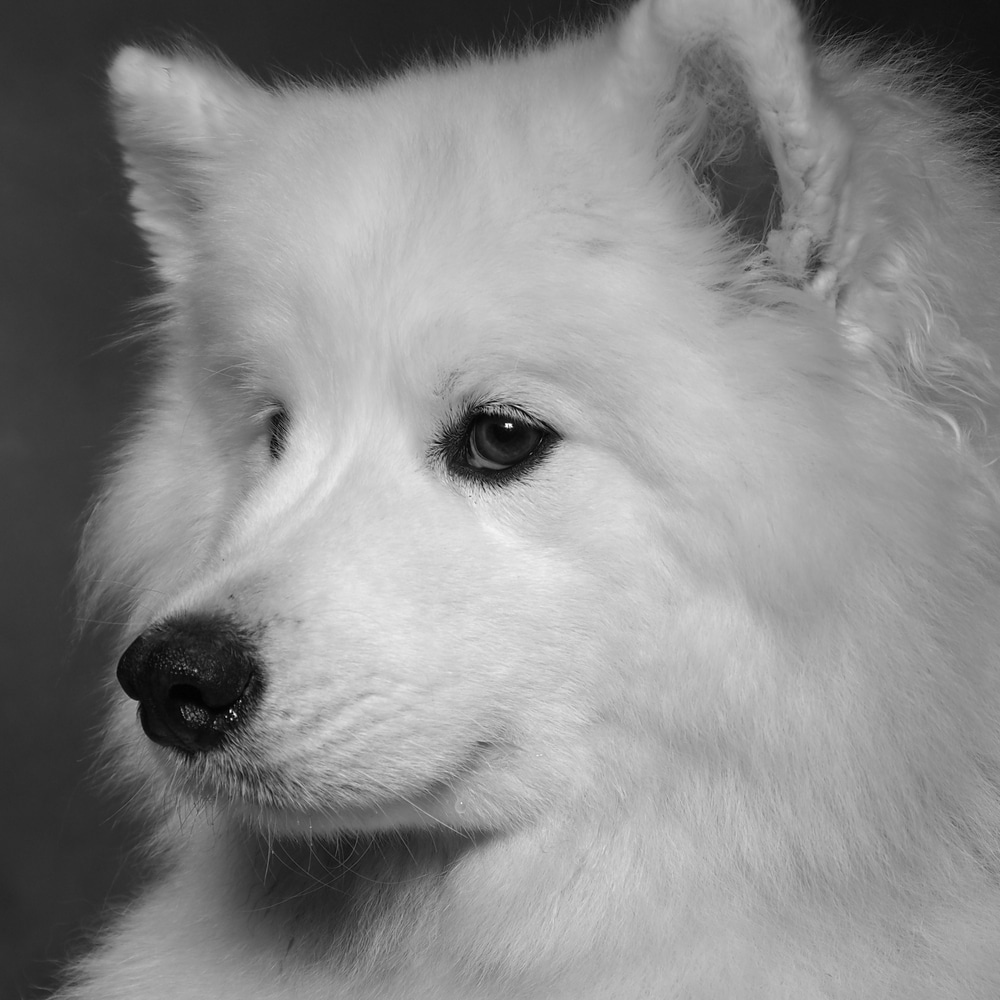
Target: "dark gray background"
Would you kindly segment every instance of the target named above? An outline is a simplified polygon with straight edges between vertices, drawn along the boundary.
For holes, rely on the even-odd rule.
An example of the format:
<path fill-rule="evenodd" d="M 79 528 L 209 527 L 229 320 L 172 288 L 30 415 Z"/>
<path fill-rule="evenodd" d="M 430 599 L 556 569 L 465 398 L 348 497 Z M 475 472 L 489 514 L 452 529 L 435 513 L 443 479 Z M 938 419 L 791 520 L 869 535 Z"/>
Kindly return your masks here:
<path fill-rule="evenodd" d="M 413 51 L 447 47 L 454 36 L 482 44 L 498 36 L 518 36 L 526 23 L 603 8 L 604 4 L 553 0 L 361 0 L 357 3 L 286 0 L 0 0 L 0 425 L 0 564 L 4 588 L 0 608 L 0 1000 L 30 997 L 51 986 L 60 962 L 80 947 L 106 907 L 126 897 L 133 882 L 135 832 L 115 795 L 102 790 L 88 762 L 102 711 L 99 680 L 110 672 L 99 635 L 75 644 L 70 578 L 80 515 L 117 423 L 127 408 L 136 384 L 136 352 L 107 346 L 129 323 L 129 303 L 145 290 L 144 257 L 130 226 L 102 89 L 103 67 L 119 42 L 158 40 L 178 31 L 217 46 L 243 67 L 265 77 L 272 67 L 319 75 L 335 67 L 389 66 Z M 989 73 L 998 24 L 995 6 L 963 1 L 922 8 L 909 0 L 841 0 L 822 9 L 826 18 L 855 30 L 880 25 L 898 37 L 909 33 L 951 46 L 959 62 Z"/>

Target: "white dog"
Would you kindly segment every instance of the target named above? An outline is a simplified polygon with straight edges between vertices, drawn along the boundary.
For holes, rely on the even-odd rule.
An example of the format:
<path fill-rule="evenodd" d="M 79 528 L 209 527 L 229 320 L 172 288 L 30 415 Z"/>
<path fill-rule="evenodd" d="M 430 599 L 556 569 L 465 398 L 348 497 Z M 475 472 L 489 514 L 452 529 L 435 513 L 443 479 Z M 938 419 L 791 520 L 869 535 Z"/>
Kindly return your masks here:
<path fill-rule="evenodd" d="M 593 32 L 494 58 L 423 67 L 370 85 L 260 87 L 203 56 L 123 50 L 110 71 L 137 216 L 162 281 L 153 343 L 159 365 L 148 403 L 94 511 L 82 562 L 90 596 L 125 617 L 110 747 L 156 824 L 162 871 L 60 994 L 64 1000 L 333 1000 L 748 1000 L 1000 997 L 1000 504 L 996 479 L 1000 221 L 992 178 L 967 139 L 976 129 L 900 66 L 841 49 L 813 49 L 787 0 L 645 0 Z"/>

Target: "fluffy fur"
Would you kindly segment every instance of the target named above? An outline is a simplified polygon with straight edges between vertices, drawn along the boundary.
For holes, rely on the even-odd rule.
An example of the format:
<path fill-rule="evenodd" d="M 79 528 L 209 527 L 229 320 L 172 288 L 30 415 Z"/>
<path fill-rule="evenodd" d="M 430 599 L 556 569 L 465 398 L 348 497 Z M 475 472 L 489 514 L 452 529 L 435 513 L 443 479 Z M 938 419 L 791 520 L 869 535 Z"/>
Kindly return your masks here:
<path fill-rule="evenodd" d="M 811 45 L 785 0 L 643 0 L 585 34 L 491 58 L 422 67 L 369 85 L 259 87 L 200 54 L 122 51 L 110 73 L 137 217 L 163 283 L 152 341 L 159 365 L 146 404 L 94 510 L 82 561 L 89 602 L 114 606 L 126 622 L 119 648 L 177 619 L 230 623 L 259 660 L 261 691 L 253 712 L 208 751 L 156 746 L 136 724 L 135 703 L 117 691 L 108 745 L 155 820 L 162 871 L 58 996 L 64 999 L 473 1000 L 996 998 L 1000 993 L 1000 508 L 996 483 L 999 217 L 993 177 L 965 138 L 976 129 L 900 61 Z M 540 435 L 538 447 L 504 473 L 474 464 L 470 442 L 484 413 Z"/>

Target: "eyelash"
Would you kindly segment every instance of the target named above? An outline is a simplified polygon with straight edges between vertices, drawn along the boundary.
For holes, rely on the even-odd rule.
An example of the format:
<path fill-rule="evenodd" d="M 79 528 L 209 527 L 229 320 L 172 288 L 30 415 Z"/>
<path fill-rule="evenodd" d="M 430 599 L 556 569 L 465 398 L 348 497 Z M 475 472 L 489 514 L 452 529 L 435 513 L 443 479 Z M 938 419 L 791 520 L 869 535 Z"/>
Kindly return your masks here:
<path fill-rule="evenodd" d="M 442 435 L 434 449 L 452 475 L 498 487 L 523 476 L 538 464 L 559 439 L 553 430 L 520 408 L 502 404 L 478 404 L 465 410 Z M 498 460 L 498 449 L 509 443 L 510 449 L 504 460 Z M 509 431 L 512 441 L 504 442 L 503 437 Z M 519 442 L 517 438 L 526 434 L 528 438 Z M 492 421 L 494 430 L 491 436 L 489 426 Z"/>
<path fill-rule="evenodd" d="M 286 449 L 290 428 L 290 419 L 287 409 L 279 405 L 269 413 L 266 424 L 268 440 L 268 449 L 272 462 L 278 462 Z"/>

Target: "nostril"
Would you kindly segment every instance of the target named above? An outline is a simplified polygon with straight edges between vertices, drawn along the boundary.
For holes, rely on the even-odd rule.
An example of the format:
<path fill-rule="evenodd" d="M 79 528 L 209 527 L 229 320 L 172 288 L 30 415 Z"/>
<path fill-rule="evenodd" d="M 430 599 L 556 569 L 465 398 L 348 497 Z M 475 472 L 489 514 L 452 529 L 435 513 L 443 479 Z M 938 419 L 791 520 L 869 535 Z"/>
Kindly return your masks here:
<path fill-rule="evenodd" d="M 169 703 L 168 710 L 172 710 L 178 715 L 189 730 L 205 730 L 220 731 L 238 725 L 237 708 L 245 692 L 245 688 L 234 698 L 226 696 L 220 697 L 217 692 L 202 690 L 190 684 L 180 684 L 171 686 L 167 694 Z"/>
<path fill-rule="evenodd" d="M 139 636 L 120 657 L 117 674 L 126 695 L 139 702 L 139 718 L 147 737 L 158 743 L 191 752 L 207 750 L 219 745 L 227 735 L 238 729 L 252 712 L 262 688 L 262 671 L 255 645 L 249 633 L 226 618 L 203 616 L 169 619 Z"/>
<path fill-rule="evenodd" d="M 204 693 L 195 686 L 188 684 L 172 685 L 168 692 L 168 696 L 171 700 L 181 703 L 190 703 L 202 706 L 207 710 L 220 707 L 225 708 L 233 703 L 227 700 L 220 705 L 210 705 Z"/>
<path fill-rule="evenodd" d="M 169 697 L 177 701 L 203 703 L 204 699 L 201 691 L 193 685 L 184 684 L 174 685 L 169 689 Z"/>

